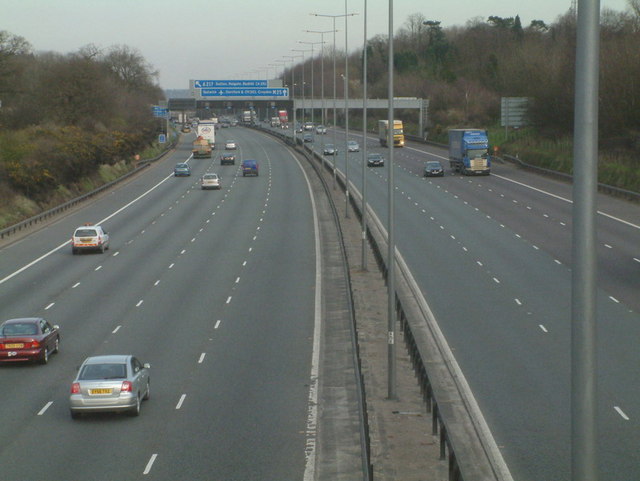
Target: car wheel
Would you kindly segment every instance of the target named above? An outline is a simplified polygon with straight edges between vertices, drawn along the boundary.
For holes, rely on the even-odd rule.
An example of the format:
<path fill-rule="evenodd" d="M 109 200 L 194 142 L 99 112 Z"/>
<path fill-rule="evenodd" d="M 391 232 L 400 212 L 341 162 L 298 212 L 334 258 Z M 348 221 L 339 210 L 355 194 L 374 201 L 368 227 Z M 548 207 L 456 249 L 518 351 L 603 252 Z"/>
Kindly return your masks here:
<path fill-rule="evenodd" d="M 55 342 L 54 343 L 54 348 L 52 352 L 57 354 L 59 351 L 59 338 L 56 338 Z"/>
<path fill-rule="evenodd" d="M 71 418 L 76 420 L 80 418 L 82 413 L 71 410 L 70 412 Z"/>
<path fill-rule="evenodd" d="M 48 363 L 49 357 L 49 350 L 48 352 L 46 345 L 43 350 L 43 354 L 40 360 L 40 363 L 44 365 Z"/>
<path fill-rule="evenodd" d="M 147 381 L 145 394 L 143 398 L 143 400 L 149 400 L 150 398 L 150 381 Z"/>
<path fill-rule="evenodd" d="M 139 394 L 136 398 L 136 402 L 135 406 L 131 409 L 130 414 L 131 416 L 135 417 L 139 416 L 140 413 L 141 401 Z"/>

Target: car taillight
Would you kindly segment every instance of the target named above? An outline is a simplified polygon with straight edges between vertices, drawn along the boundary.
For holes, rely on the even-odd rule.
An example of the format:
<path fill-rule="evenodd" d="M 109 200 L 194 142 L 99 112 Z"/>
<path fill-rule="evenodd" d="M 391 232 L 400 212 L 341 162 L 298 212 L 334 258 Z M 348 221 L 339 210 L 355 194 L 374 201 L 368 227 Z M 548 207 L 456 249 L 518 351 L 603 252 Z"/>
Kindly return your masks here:
<path fill-rule="evenodd" d="M 74 383 L 72 383 L 71 390 L 71 394 L 76 394 L 80 393 L 80 384 L 76 382 Z"/>
<path fill-rule="evenodd" d="M 29 348 L 29 347 L 33 349 L 41 347 L 39 342 L 34 340 L 29 343 L 25 343 L 25 347 Z"/>
<path fill-rule="evenodd" d="M 132 392 L 132 383 L 129 381 L 123 381 L 121 389 L 121 392 Z"/>

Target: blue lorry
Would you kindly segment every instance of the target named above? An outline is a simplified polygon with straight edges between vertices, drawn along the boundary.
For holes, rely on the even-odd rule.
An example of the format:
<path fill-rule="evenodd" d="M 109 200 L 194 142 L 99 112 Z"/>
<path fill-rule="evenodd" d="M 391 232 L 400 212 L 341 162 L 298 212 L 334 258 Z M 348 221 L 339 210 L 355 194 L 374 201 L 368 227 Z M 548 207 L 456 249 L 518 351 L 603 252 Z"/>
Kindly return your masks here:
<path fill-rule="evenodd" d="M 451 129 L 449 132 L 449 157 L 451 169 L 464 175 L 489 175 L 491 167 L 491 159 L 489 153 L 489 144 L 487 131 L 480 129 Z"/>

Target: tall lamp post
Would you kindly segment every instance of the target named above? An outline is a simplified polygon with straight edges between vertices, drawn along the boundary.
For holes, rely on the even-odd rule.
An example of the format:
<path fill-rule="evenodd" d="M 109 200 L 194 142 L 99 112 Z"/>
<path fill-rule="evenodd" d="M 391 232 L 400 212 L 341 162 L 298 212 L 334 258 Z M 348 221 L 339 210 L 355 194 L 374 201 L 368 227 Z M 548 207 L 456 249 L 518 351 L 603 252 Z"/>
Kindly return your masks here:
<path fill-rule="evenodd" d="M 315 99 L 314 86 L 314 45 L 318 45 L 324 42 L 315 42 L 297 41 L 301 44 L 306 44 L 311 46 L 311 98 L 312 102 L 311 115 L 311 121 L 314 125 L 314 110 L 313 103 Z"/>
<path fill-rule="evenodd" d="M 304 130 L 305 114 L 305 53 L 311 52 L 311 50 L 291 49 L 293 51 L 298 52 L 302 54 L 302 84 L 301 82 L 302 88 L 302 120 L 301 122 Z"/>
<path fill-rule="evenodd" d="M 337 32 L 335 25 L 336 18 L 351 16 L 355 15 L 355 13 L 349 14 L 348 13 L 335 15 L 311 13 L 312 16 L 332 18 L 333 24 L 333 98 L 333 141 L 334 149 L 337 148 L 336 141 L 336 45 L 335 32 Z M 335 154 L 333 155 L 333 186 L 335 189 L 336 183 L 336 167 Z M 345 13 L 346 11 L 346 0 L 345 1 Z M 345 55 L 347 53 L 345 49 Z"/>
<path fill-rule="evenodd" d="M 283 58 L 288 58 L 291 62 L 291 89 L 290 94 L 292 101 L 293 128 L 292 137 L 295 146 L 296 144 L 296 119 L 295 96 L 295 89 L 294 91 L 295 80 L 294 71 L 295 73 L 294 64 L 295 59 L 304 57 L 301 55 L 295 55 L 293 56 L 283 56 Z"/>
<path fill-rule="evenodd" d="M 367 184 L 366 182 L 367 162 L 367 76 L 368 61 L 367 54 L 367 0 L 364 0 L 364 13 L 363 58 L 363 126 L 362 169 L 362 199 L 361 216 L 362 236 L 361 255 L 361 268 L 363 271 L 367 270 L 367 219 L 366 215 L 367 205 Z"/>

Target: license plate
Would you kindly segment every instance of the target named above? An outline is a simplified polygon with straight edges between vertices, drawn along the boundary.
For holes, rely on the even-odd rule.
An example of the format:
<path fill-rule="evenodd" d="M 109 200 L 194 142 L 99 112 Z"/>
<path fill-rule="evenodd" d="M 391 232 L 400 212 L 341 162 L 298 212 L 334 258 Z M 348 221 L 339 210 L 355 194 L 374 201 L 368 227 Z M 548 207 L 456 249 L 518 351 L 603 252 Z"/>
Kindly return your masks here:
<path fill-rule="evenodd" d="M 24 344 L 22 343 L 9 343 L 5 344 L 5 346 L 6 349 L 19 349 L 24 348 Z"/>
<path fill-rule="evenodd" d="M 93 242 L 93 238 L 82 238 L 81 237 L 80 242 L 86 243 L 90 243 Z"/>
<path fill-rule="evenodd" d="M 106 394 L 110 394 L 112 393 L 112 389 L 110 388 L 100 388 L 96 389 L 91 389 L 89 390 L 89 394 L 94 395 Z"/>

